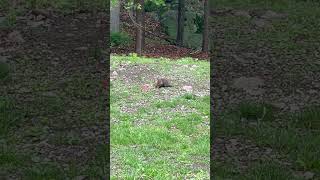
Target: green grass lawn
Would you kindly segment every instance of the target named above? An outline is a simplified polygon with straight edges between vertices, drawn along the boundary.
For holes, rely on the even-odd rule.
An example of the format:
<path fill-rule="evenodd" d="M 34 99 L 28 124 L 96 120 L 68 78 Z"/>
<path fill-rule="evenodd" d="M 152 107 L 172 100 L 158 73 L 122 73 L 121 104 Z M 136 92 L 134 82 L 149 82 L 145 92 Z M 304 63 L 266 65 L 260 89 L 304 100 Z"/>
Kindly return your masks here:
<path fill-rule="evenodd" d="M 133 56 L 111 56 L 111 73 L 117 72 L 111 82 L 111 171 L 112 179 L 131 179 L 135 178 L 152 179 L 209 179 L 209 117 L 210 113 L 209 82 L 209 62 L 205 61 L 199 61 L 187 58 L 175 61 L 167 59 L 161 59 L 141 58 Z M 174 87 L 157 89 L 153 85 L 155 78 L 159 76 L 169 78 Z M 150 90 L 145 92 L 140 89 L 142 84 L 151 84 Z M 190 85 L 194 87 L 192 92 L 186 92 L 181 88 L 186 85 Z"/>

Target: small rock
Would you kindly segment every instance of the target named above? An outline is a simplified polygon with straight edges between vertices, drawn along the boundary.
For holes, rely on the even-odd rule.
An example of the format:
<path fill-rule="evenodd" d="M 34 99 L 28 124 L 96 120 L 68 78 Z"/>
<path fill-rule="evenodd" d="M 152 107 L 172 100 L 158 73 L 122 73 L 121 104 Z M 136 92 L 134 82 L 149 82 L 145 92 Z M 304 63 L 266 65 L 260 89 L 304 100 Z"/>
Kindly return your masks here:
<path fill-rule="evenodd" d="M 19 93 L 30 93 L 31 91 L 31 90 L 25 87 L 20 87 L 18 90 Z"/>
<path fill-rule="evenodd" d="M 67 33 L 66 35 L 67 37 L 71 37 L 75 35 L 71 33 Z"/>
<path fill-rule="evenodd" d="M 257 19 L 253 21 L 253 24 L 258 27 L 261 28 L 265 27 L 266 25 L 267 27 L 267 22 L 265 20 L 261 19 Z"/>
<path fill-rule="evenodd" d="M 223 9 L 215 9 L 210 11 L 210 14 L 215 15 L 225 15 L 232 12 L 233 9 L 231 8 L 225 8 Z"/>
<path fill-rule="evenodd" d="M 225 85 L 223 85 L 221 89 L 222 89 L 222 92 L 224 92 L 229 88 Z"/>
<path fill-rule="evenodd" d="M 28 20 L 28 16 L 17 16 L 16 19 L 18 21 L 23 21 Z"/>
<path fill-rule="evenodd" d="M 46 17 L 42 15 L 38 15 L 37 17 L 36 15 L 36 19 L 37 21 L 41 21 L 45 19 L 46 19 Z"/>
<path fill-rule="evenodd" d="M 272 103 L 270 104 L 279 109 L 284 109 L 286 106 L 286 104 L 281 102 L 274 102 L 276 103 Z"/>
<path fill-rule="evenodd" d="M 32 21 L 30 21 L 26 24 L 29 26 L 33 27 L 34 28 L 38 27 L 42 25 L 44 25 L 44 21 L 40 21 L 36 22 Z"/>
<path fill-rule="evenodd" d="M 118 76 L 118 74 L 115 70 L 112 74 L 112 76 Z"/>
<path fill-rule="evenodd" d="M 50 97 L 56 97 L 57 95 L 53 92 L 49 92 L 51 91 L 42 93 L 43 96 Z"/>
<path fill-rule="evenodd" d="M 30 159 L 34 162 L 37 163 L 41 161 L 42 160 L 38 157 L 36 156 L 34 156 Z"/>
<path fill-rule="evenodd" d="M 231 144 L 235 146 L 235 145 L 239 144 L 237 140 L 238 139 L 230 139 Z"/>
<path fill-rule="evenodd" d="M 265 91 L 260 87 L 264 85 L 264 81 L 261 79 L 257 77 L 241 77 L 239 78 L 234 79 L 233 86 L 234 88 L 238 89 L 242 89 L 246 91 L 248 93 L 252 95 L 259 95 L 263 93 Z"/>
<path fill-rule="evenodd" d="M 8 34 L 8 39 L 10 42 L 21 43 L 25 42 L 25 41 L 22 36 L 20 32 L 18 31 L 14 31 Z"/>
<path fill-rule="evenodd" d="M 6 17 L 0 17 L 0 24 L 4 23 L 6 21 Z"/>
<path fill-rule="evenodd" d="M 7 56 L 0 56 L 0 62 L 5 63 L 9 60 L 8 59 Z"/>
<path fill-rule="evenodd" d="M 87 14 L 83 13 L 79 14 L 78 14 L 77 18 L 79 19 L 86 20 L 87 18 Z"/>
<path fill-rule="evenodd" d="M 237 61 L 245 64 L 246 63 L 248 62 L 243 58 L 236 55 L 232 55 L 233 58 Z"/>
<path fill-rule="evenodd" d="M 317 90 L 313 89 L 309 90 L 309 93 L 312 94 L 317 94 L 319 92 Z"/>
<path fill-rule="evenodd" d="M 238 11 L 234 11 L 233 14 L 233 15 L 241 17 L 251 18 L 250 14 L 249 13 L 249 12 L 241 10 L 236 10 Z"/>
<path fill-rule="evenodd" d="M 97 20 L 96 23 L 96 28 L 102 27 L 101 26 L 102 23 L 101 20 Z"/>
<path fill-rule="evenodd" d="M 272 153 L 272 149 L 271 148 L 267 148 L 266 150 L 266 154 L 271 154 Z"/>
<path fill-rule="evenodd" d="M 297 112 L 299 110 L 299 106 L 293 104 L 291 105 L 290 106 L 290 112 Z"/>
<path fill-rule="evenodd" d="M 59 63 L 56 61 L 52 61 L 51 64 L 55 66 L 57 66 Z"/>
<path fill-rule="evenodd" d="M 75 48 L 75 50 L 81 51 L 85 51 L 88 50 L 88 47 L 77 47 L 79 48 Z"/>
<path fill-rule="evenodd" d="M 75 180 L 83 180 L 87 178 L 88 177 L 84 176 L 80 175 L 81 176 L 77 176 L 76 175 Z"/>
<path fill-rule="evenodd" d="M 267 11 L 260 17 L 266 19 L 270 19 L 283 18 L 287 16 L 284 14 L 274 12 L 274 11 L 269 10 Z"/>
<path fill-rule="evenodd" d="M 305 179 L 312 179 L 314 177 L 315 173 L 308 171 L 306 172 L 305 172 L 303 176 L 304 176 Z"/>
<path fill-rule="evenodd" d="M 193 88 L 191 87 L 193 86 L 183 86 L 183 89 L 189 92 L 191 92 Z"/>

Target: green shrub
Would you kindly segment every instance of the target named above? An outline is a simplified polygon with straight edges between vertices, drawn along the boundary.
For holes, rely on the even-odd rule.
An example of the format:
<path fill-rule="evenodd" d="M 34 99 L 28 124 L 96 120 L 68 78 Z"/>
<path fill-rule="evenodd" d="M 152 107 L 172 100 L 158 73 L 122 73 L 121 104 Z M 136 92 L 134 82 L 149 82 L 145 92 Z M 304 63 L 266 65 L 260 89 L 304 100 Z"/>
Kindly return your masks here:
<path fill-rule="evenodd" d="M 117 46 L 125 45 L 130 43 L 131 41 L 131 39 L 129 35 L 123 32 L 113 32 L 115 33 L 111 33 L 111 45 L 112 47 Z"/>
<path fill-rule="evenodd" d="M 204 25 L 204 21 L 203 16 L 202 16 L 198 14 L 197 13 L 194 19 L 194 24 L 195 24 L 197 29 L 195 33 L 201 34 L 203 31 Z"/>
<path fill-rule="evenodd" d="M 159 11 L 159 10 L 164 8 L 165 4 L 164 5 L 164 1 L 146 1 L 145 3 L 145 7 L 144 7 L 146 12 L 155 12 Z"/>
<path fill-rule="evenodd" d="M 2 11 L 8 8 L 9 6 L 9 1 L 7 0 L 0 0 L 0 10 L 2 10 Z"/>
<path fill-rule="evenodd" d="M 238 109 L 237 108 L 239 118 L 241 119 L 243 118 L 247 120 L 263 120 L 261 119 L 268 120 L 273 120 L 274 118 L 274 112 L 275 108 L 271 105 L 262 103 L 262 104 L 250 102 L 243 102 L 239 104 Z"/>

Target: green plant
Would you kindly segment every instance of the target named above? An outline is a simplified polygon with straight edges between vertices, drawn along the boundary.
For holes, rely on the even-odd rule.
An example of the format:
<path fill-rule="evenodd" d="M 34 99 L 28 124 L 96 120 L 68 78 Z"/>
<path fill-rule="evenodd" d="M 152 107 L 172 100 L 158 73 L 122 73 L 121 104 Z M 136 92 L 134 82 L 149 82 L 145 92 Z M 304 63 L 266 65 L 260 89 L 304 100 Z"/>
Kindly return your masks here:
<path fill-rule="evenodd" d="M 196 98 L 196 96 L 190 93 L 187 93 L 182 96 L 182 97 L 188 100 L 195 100 Z"/>
<path fill-rule="evenodd" d="M 132 82 L 126 83 L 119 78 L 113 81 L 110 97 L 111 117 L 111 131 L 110 136 L 111 142 L 111 155 L 113 158 L 111 179 L 134 179 L 138 178 L 151 179 L 209 179 L 209 172 L 205 170 L 209 167 L 209 153 L 210 149 L 209 132 L 210 99 L 209 95 L 201 97 L 190 93 L 181 94 L 180 90 L 171 90 L 177 94 L 164 99 L 159 97 L 154 91 L 149 91 L 141 93 L 140 85 Z M 165 58 L 155 58 L 139 57 L 134 53 L 127 56 L 111 56 L 111 67 L 115 70 L 121 68 L 122 64 L 126 64 L 130 67 L 136 67 L 140 69 L 139 72 L 146 71 L 138 74 L 145 83 L 152 83 L 153 79 L 148 72 L 152 69 L 153 73 L 160 74 L 169 78 L 174 77 L 186 78 L 201 83 L 208 82 L 209 76 L 209 63 L 206 61 L 197 61 L 190 58 L 186 58 L 173 61 Z M 195 66 L 187 72 L 185 67 L 180 65 Z M 201 164 L 200 168 L 195 169 L 191 164 Z M 134 110 L 129 112 L 123 110 L 123 106 Z M 102 167 L 99 163 L 98 167 Z"/>
<path fill-rule="evenodd" d="M 194 24 L 195 24 L 197 29 L 195 33 L 201 34 L 203 32 L 204 20 L 202 15 L 196 14 L 195 18 L 194 19 Z"/>
<path fill-rule="evenodd" d="M 296 179 L 291 173 L 288 169 L 274 162 L 265 162 L 262 164 L 257 164 L 251 167 L 248 174 L 243 178 L 249 180 L 254 179 L 265 180 L 272 179 L 276 179 L 289 180 Z"/>
<path fill-rule="evenodd" d="M 1 62 L 0 63 L 0 80 L 8 76 L 10 69 L 9 65 L 7 63 Z"/>
<path fill-rule="evenodd" d="M 123 32 L 114 32 L 112 33 L 111 34 L 111 47 L 125 45 L 130 43 L 131 41 L 131 39 L 129 35 Z"/>
<path fill-rule="evenodd" d="M 0 26 L 9 27 L 11 27 L 15 25 L 16 23 L 16 19 L 17 13 L 15 9 L 9 9 L 7 14 L 4 20 L 1 22 Z"/>
<path fill-rule="evenodd" d="M 320 107 L 318 106 L 314 106 L 316 107 L 311 107 L 307 108 L 303 111 L 297 115 L 297 119 L 298 125 L 301 125 L 306 128 L 313 129 L 320 129 Z"/>
<path fill-rule="evenodd" d="M 165 5 L 163 1 L 146 1 L 145 4 L 145 11 L 148 12 L 158 12 L 160 8 L 161 10 Z"/>
<path fill-rule="evenodd" d="M 0 136 L 6 136 L 9 132 L 11 128 L 15 125 L 17 118 L 15 112 L 13 111 L 14 107 L 14 106 L 10 100 L 8 98 L 4 97 L 0 97 Z"/>
<path fill-rule="evenodd" d="M 0 9 L 3 10 L 7 8 L 8 6 L 9 8 L 9 2 L 6 0 L 0 0 Z"/>
<path fill-rule="evenodd" d="M 243 102 L 239 105 L 238 110 L 240 120 L 241 119 L 243 118 L 247 120 L 270 120 L 274 119 L 273 115 L 274 115 L 273 111 L 274 109 L 275 108 L 270 105 L 266 104 L 259 104 L 253 103 Z"/>

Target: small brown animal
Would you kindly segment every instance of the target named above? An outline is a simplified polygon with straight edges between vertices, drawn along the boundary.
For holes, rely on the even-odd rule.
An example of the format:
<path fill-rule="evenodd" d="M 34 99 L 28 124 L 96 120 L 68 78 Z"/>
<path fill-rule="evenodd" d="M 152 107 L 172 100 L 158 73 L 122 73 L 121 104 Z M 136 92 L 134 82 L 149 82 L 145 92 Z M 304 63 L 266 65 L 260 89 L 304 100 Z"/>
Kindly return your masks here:
<path fill-rule="evenodd" d="M 157 81 L 155 85 L 156 88 L 167 87 L 172 87 L 172 86 L 167 79 L 163 78 L 159 78 L 161 79 L 157 79 Z"/>

